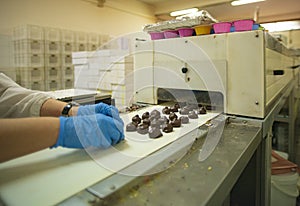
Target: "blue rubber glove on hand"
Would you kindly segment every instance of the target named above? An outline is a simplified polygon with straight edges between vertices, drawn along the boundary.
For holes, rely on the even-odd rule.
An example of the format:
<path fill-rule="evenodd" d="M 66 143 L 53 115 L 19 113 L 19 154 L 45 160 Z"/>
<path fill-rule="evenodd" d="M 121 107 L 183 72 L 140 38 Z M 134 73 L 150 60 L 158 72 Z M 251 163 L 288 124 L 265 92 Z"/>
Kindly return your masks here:
<path fill-rule="evenodd" d="M 77 115 L 79 116 L 84 115 L 92 115 L 98 113 L 106 115 L 114 118 L 119 117 L 119 113 L 116 107 L 109 105 L 108 105 L 104 103 L 97 103 L 99 104 L 88 105 L 80 106 L 78 109 Z"/>
<path fill-rule="evenodd" d="M 60 117 L 60 127 L 58 139 L 56 144 L 51 148 L 60 146 L 70 148 L 85 148 L 92 147 L 103 148 L 107 148 L 118 143 L 124 139 L 124 124 L 121 118 L 113 119 L 112 117 L 102 114 L 94 114 L 96 115 L 91 115 L 68 117 Z"/>

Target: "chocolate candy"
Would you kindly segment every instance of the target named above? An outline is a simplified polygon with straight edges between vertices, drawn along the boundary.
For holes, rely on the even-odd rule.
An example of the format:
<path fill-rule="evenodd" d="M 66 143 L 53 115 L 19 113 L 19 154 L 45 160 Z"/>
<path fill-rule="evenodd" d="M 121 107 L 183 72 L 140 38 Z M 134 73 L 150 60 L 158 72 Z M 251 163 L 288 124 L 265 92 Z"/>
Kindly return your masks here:
<path fill-rule="evenodd" d="M 158 138 L 162 136 L 163 136 L 163 135 L 160 130 L 159 128 L 155 127 L 151 127 L 149 130 L 149 137 L 152 138 Z"/>
<path fill-rule="evenodd" d="M 169 123 L 164 125 L 163 126 L 162 128 L 163 132 L 168 133 L 169 133 L 173 131 L 173 127 L 172 124 Z"/>
<path fill-rule="evenodd" d="M 154 109 L 154 110 L 150 112 L 150 116 L 152 116 L 158 119 L 159 117 L 160 119 L 160 112 L 158 110 Z"/>
<path fill-rule="evenodd" d="M 198 117 L 198 116 L 195 111 L 189 111 L 188 116 L 190 119 L 197 119 Z"/>
<path fill-rule="evenodd" d="M 170 108 L 166 107 L 162 109 L 162 113 L 165 114 L 170 114 L 171 111 Z"/>
<path fill-rule="evenodd" d="M 180 105 L 177 103 L 176 104 L 175 102 L 174 107 L 178 109 L 180 108 Z"/>
<path fill-rule="evenodd" d="M 146 112 L 142 114 L 142 119 L 144 119 L 149 118 L 150 114 L 149 112 Z"/>
<path fill-rule="evenodd" d="M 169 123 L 169 119 L 165 116 L 160 117 L 158 120 L 159 121 L 161 125 L 168 123 Z"/>
<path fill-rule="evenodd" d="M 161 124 L 159 120 L 158 119 L 154 119 L 150 122 L 150 126 L 153 127 L 158 127 L 159 128 Z"/>
<path fill-rule="evenodd" d="M 174 106 L 170 108 L 171 112 L 178 112 L 178 108 Z"/>
<path fill-rule="evenodd" d="M 172 126 L 175 127 L 180 127 L 181 125 L 181 120 L 176 118 L 177 119 L 175 119 L 172 121 L 171 122 Z"/>
<path fill-rule="evenodd" d="M 188 109 L 184 108 L 183 108 L 179 110 L 179 113 L 182 115 L 188 115 L 189 111 Z"/>
<path fill-rule="evenodd" d="M 186 116 L 182 116 L 178 118 L 180 119 L 178 120 L 180 120 L 182 124 L 186 124 L 189 123 L 189 118 Z"/>
<path fill-rule="evenodd" d="M 205 107 L 200 107 L 198 110 L 198 114 L 206 114 L 207 112 Z"/>
<path fill-rule="evenodd" d="M 132 122 L 134 122 L 138 124 L 141 123 L 141 117 L 140 119 L 139 115 L 134 115 L 136 116 L 132 117 Z"/>
<path fill-rule="evenodd" d="M 152 115 L 152 117 L 150 114 L 149 119 L 150 121 L 157 120 L 159 119 L 157 117 Z"/>
<path fill-rule="evenodd" d="M 149 126 L 146 124 L 142 123 L 140 124 L 139 124 L 137 128 L 137 132 L 140 134 L 147 134 L 148 132 Z"/>
<path fill-rule="evenodd" d="M 186 105 L 188 106 L 185 106 L 182 108 L 188 111 L 192 111 L 194 107 L 191 105 Z"/>
<path fill-rule="evenodd" d="M 172 122 L 175 118 L 176 120 L 178 116 L 173 112 L 171 112 L 169 116 L 169 118 Z"/>
<path fill-rule="evenodd" d="M 142 123 L 144 124 L 148 124 L 146 125 L 150 126 L 150 119 L 148 118 L 144 118 L 146 119 L 143 119 Z"/>
<path fill-rule="evenodd" d="M 131 122 L 127 124 L 126 127 L 126 131 L 133 132 L 131 131 L 136 131 L 137 129 L 137 125 L 135 123 Z"/>

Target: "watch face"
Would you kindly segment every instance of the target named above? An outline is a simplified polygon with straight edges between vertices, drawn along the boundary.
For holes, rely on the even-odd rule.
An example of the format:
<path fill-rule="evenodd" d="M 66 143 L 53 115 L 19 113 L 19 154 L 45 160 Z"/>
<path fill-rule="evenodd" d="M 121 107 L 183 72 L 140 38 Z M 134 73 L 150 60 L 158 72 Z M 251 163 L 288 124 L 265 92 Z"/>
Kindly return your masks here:
<path fill-rule="evenodd" d="M 72 108 L 72 104 L 70 103 L 69 103 L 63 108 L 62 115 L 65 116 L 70 116 L 68 114 L 71 108 Z"/>

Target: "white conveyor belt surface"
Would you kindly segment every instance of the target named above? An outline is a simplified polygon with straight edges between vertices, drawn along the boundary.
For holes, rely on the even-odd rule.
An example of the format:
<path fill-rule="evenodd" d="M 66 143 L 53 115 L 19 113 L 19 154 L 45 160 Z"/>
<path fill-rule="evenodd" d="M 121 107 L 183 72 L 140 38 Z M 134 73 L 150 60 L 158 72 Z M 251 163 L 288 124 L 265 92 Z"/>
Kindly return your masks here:
<path fill-rule="evenodd" d="M 44 150 L 0 164 L 0 198 L 8 205 L 54 205 L 98 182 L 125 168 L 137 161 L 151 154 L 169 144 L 215 117 L 219 114 L 217 113 L 209 113 L 205 115 L 199 115 L 199 118 L 195 120 L 191 119 L 189 124 L 185 124 L 178 128 L 174 128 L 174 131 L 170 133 L 163 133 L 163 137 L 156 139 L 150 139 L 147 134 L 143 135 L 133 132 L 125 132 L 125 140 L 114 147 L 104 150 L 81 150 L 62 148 Z M 150 112 L 155 109 L 161 111 L 163 106 L 152 106 L 127 114 L 122 114 L 121 117 L 124 121 L 125 125 L 131 121 L 132 116 L 137 114 L 141 115 L 146 111 Z"/>

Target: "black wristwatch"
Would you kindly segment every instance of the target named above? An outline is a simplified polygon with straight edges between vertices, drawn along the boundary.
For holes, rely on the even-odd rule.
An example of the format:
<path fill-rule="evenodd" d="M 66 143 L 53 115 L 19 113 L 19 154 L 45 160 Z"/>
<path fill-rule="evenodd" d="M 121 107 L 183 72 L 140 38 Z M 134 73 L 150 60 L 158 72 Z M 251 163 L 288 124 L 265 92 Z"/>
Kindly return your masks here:
<path fill-rule="evenodd" d="M 69 113 L 70 109 L 74 106 L 79 106 L 79 104 L 75 102 L 69 102 L 63 109 L 61 114 L 63 115 L 61 116 L 69 117 L 70 116 Z"/>

